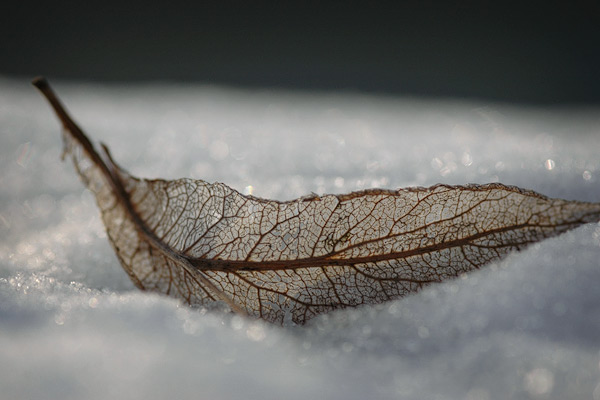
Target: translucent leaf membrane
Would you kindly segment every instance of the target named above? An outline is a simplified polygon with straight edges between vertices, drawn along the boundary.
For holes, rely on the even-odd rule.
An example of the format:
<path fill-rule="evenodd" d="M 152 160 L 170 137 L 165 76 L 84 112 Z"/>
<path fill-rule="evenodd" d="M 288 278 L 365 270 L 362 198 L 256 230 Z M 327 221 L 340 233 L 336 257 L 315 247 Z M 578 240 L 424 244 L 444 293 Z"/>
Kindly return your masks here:
<path fill-rule="evenodd" d="M 510 252 L 600 218 L 600 204 L 550 199 L 534 192 L 500 184 L 456 186 L 438 185 L 428 188 L 413 188 L 397 190 L 369 190 L 342 195 L 313 196 L 286 202 L 267 200 L 243 195 L 223 184 L 186 179 L 168 181 L 139 179 L 130 175 L 115 164 L 104 146 L 104 157 L 100 156 L 83 133 L 70 119 L 44 80 L 33 82 L 47 96 L 64 125 L 65 153 L 70 156 L 85 184 L 95 195 L 111 243 L 122 265 L 136 285 L 141 289 L 160 292 L 178 298 L 192 306 L 203 306 L 220 300 L 237 312 L 279 323 L 303 323 L 316 315 L 339 308 L 384 302 L 418 290 L 426 285 L 454 277 L 499 259 Z"/>

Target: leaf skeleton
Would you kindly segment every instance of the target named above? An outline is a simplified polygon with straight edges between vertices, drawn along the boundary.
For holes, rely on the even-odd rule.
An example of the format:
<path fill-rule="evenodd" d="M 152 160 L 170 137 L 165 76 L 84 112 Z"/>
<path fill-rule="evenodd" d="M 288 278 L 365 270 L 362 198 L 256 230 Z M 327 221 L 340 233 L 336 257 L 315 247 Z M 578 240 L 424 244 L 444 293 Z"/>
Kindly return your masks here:
<path fill-rule="evenodd" d="M 164 293 L 197 308 L 221 301 L 237 313 L 281 324 L 292 322 L 300 325 L 317 315 L 336 309 L 383 302 L 405 296 L 430 284 L 452 278 L 500 259 L 509 253 L 586 223 L 600 220 L 600 204 L 549 198 L 532 191 L 498 183 L 457 186 L 438 184 L 428 188 L 418 187 L 394 190 L 372 189 L 340 195 L 309 196 L 285 202 L 246 196 L 223 184 L 187 179 L 168 180 L 136 178 L 118 166 L 105 145 L 100 145 L 101 153 L 70 117 L 44 78 L 37 78 L 32 82 L 48 100 L 63 125 L 64 156 L 69 157 L 87 188 L 94 194 L 110 242 L 123 268 L 139 289 Z"/>

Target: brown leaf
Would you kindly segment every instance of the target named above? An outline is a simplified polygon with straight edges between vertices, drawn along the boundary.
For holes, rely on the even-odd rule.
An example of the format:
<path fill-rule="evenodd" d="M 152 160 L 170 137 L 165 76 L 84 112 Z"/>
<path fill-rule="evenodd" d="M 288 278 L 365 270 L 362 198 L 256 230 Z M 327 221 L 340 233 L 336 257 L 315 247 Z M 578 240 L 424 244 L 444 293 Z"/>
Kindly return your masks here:
<path fill-rule="evenodd" d="M 64 125 L 65 154 L 71 157 L 86 186 L 94 193 L 111 243 L 124 269 L 139 288 L 168 294 L 196 307 L 222 300 L 234 311 L 279 323 L 292 322 L 301 324 L 318 314 L 339 308 L 382 302 L 403 296 L 433 282 L 439 282 L 479 267 L 538 241 L 600 218 L 600 204 L 550 199 L 534 192 L 500 184 L 456 186 L 436 185 L 429 188 L 412 188 L 393 191 L 376 189 L 341 195 L 314 196 L 285 202 L 272 201 L 243 195 L 223 184 L 186 179 L 169 181 L 140 179 L 132 176 L 115 164 L 105 146 L 102 158 L 84 134 L 69 117 L 43 78 L 33 82 L 48 99 Z"/>

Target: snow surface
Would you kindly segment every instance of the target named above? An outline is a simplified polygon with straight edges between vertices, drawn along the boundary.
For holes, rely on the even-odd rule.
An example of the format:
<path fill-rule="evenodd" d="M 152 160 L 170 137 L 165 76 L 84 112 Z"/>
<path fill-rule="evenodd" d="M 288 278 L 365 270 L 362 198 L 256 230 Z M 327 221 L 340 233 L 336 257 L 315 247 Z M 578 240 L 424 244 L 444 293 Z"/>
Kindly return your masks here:
<path fill-rule="evenodd" d="M 600 399 L 600 226 L 590 224 L 517 253 L 496 264 L 397 301 L 333 313 L 314 319 L 305 327 L 279 327 L 216 311 L 195 311 L 161 295 L 138 292 L 121 269 L 105 237 L 94 201 L 77 178 L 70 163 L 60 163 L 61 144 L 59 125 L 44 99 L 26 81 L 2 78 L 0 84 L 0 399 L 395 399 Z M 146 177 L 190 177 L 223 182 L 243 192 L 283 200 L 312 193 L 339 193 L 371 187 L 500 182 L 532 189 L 553 197 L 592 201 L 600 199 L 600 108 L 539 108 L 444 100 L 434 101 L 340 93 L 294 93 L 279 91 L 246 91 L 209 86 L 141 85 L 108 86 L 51 82 L 78 122 L 94 141 L 109 144 L 116 160 L 133 174 Z"/>

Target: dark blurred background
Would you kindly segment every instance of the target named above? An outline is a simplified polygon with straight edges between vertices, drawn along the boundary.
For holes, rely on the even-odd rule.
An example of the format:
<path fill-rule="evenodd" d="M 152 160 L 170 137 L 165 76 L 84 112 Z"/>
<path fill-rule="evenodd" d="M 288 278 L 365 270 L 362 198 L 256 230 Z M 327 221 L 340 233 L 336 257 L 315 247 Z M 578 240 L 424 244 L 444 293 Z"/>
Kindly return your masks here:
<path fill-rule="evenodd" d="M 3 5 L 0 15 L 0 75 L 27 78 L 42 74 L 52 79 L 63 78 L 90 81 L 186 81 L 247 87 L 275 87 L 299 89 L 349 90 L 404 95 L 479 98 L 521 103 L 566 104 L 600 103 L 600 2 L 522 2 L 521 6 L 506 3 L 407 1 L 386 5 L 358 6 L 351 2 L 291 2 L 221 1 L 210 4 L 200 1 L 193 5 L 174 2 L 161 6 L 148 2 L 136 4 L 131 2 L 93 4 L 81 1 L 71 5 L 54 1 L 41 5 L 15 1 Z"/>

